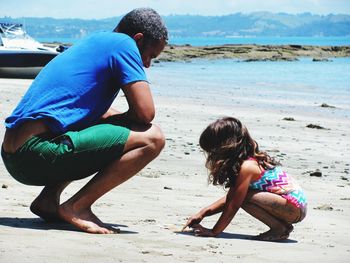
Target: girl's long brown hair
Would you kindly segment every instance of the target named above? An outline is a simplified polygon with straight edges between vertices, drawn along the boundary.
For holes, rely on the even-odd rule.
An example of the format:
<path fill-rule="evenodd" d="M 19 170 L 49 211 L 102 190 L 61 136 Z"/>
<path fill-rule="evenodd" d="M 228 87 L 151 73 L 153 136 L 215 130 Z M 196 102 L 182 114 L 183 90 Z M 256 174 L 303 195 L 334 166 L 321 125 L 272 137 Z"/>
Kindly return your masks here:
<path fill-rule="evenodd" d="M 257 142 L 252 139 L 247 129 L 238 119 L 231 117 L 225 117 L 210 124 L 201 134 L 199 142 L 200 146 L 206 153 L 206 166 L 209 171 L 208 182 L 214 185 L 223 185 L 225 188 L 233 186 L 239 173 L 242 164 L 242 162 L 253 156 L 264 169 L 271 169 L 279 163 L 272 158 L 265 152 L 260 151 Z"/>

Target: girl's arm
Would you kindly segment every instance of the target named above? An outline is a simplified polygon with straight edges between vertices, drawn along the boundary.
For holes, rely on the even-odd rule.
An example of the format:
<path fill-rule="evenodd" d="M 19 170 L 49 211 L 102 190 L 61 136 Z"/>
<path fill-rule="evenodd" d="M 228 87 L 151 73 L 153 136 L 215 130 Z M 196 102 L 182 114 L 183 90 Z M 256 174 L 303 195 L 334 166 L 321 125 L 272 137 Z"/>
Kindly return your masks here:
<path fill-rule="evenodd" d="M 231 187 L 226 197 L 226 201 L 223 207 L 223 211 L 220 217 L 212 230 L 205 228 L 200 225 L 195 226 L 194 229 L 195 234 L 199 236 L 216 236 L 222 232 L 228 225 L 232 220 L 235 215 L 243 203 L 245 199 L 251 180 L 255 177 L 257 172 L 256 165 L 252 165 L 252 162 L 244 162 L 241 167 L 241 170 L 237 179 L 235 186 Z"/>
<path fill-rule="evenodd" d="M 204 218 L 218 213 L 223 211 L 224 206 L 226 201 L 226 196 L 224 196 L 212 204 L 202 209 L 196 214 L 190 217 L 185 225 L 182 230 L 183 230 L 187 227 L 193 227 L 201 222 Z"/>

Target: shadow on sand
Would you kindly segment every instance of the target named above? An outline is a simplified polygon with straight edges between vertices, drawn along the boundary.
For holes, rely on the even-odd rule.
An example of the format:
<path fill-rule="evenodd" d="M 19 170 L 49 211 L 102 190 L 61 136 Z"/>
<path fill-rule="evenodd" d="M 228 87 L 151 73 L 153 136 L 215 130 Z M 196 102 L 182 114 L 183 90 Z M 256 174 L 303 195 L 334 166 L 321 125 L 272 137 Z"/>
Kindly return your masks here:
<path fill-rule="evenodd" d="M 17 228 L 31 229 L 40 230 L 63 230 L 65 231 L 82 232 L 74 226 L 64 222 L 56 223 L 48 223 L 43 220 L 39 218 L 20 218 L 0 217 L 0 225 Z M 118 229 L 121 227 L 127 227 L 129 226 L 116 224 L 106 223 L 106 226 L 116 229 Z M 138 232 L 131 231 L 125 230 L 120 230 L 120 234 L 138 234 Z"/>
<path fill-rule="evenodd" d="M 238 239 L 254 241 L 260 241 L 252 239 L 256 236 L 252 235 L 250 235 L 231 233 L 224 232 L 222 233 L 215 238 L 224 239 Z M 297 243 L 297 241 L 292 239 L 285 239 L 287 240 L 273 241 L 263 241 L 266 242 L 270 242 L 287 243 Z M 182 231 L 177 231 L 176 234 L 180 234 L 184 235 L 195 236 L 193 232 L 192 231 L 188 231 L 180 232 Z M 262 242 L 261 240 L 260 242 Z"/>

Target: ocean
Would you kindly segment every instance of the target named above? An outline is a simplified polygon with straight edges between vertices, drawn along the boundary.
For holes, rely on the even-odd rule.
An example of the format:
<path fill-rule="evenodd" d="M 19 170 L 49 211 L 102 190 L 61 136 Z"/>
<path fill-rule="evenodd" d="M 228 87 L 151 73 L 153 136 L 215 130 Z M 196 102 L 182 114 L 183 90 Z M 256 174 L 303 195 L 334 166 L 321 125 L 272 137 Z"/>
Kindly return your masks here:
<path fill-rule="evenodd" d="M 201 46 L 212 45 L 235 44 L 250 44 L 273 45 L 291 44 L 308 45 L 335 46 L 350 45 L 350 36 L 347 37 L 170 37 L 169 44 L 184 45 Z M 43 42 L 52 42 L 71 43 L 75 43 L 80 39 L 76 38 L 37 38 L 38 41 Z"/>
<path fill-rule="evenodd" d="M 169 43 L 171 44 L 182 45 L 189 44 L 193 46 L 217 45 L 230 44 L 248 44 L 271 45 L 282 45 L 291 44 L 308 45 L 333 46 L 337 46 L 350 45 L 350 36 L 348 37 L 202 37 L 170 38 Z"/>
<path fill-rule="evenodd" d="M 300 113 L 309 112 L 321 116 L 335 117 L 350 121 L 350 58 L 338 58 L 328 62 L 314 62 L 309 58 L 303 58 L 298 61 L 288 62 L 279 61 L 275 62 L 242 62 L 230 59 L 212 60 L 199 59 L 188 62 L 167 62 L 155 63 L 147 72 L 153 93 L 162 96 L 185 98 L 196 100 L 210 101 L 211 104 L 217 104 L 235 107 L 243 104 L 252 106 L 255 110 L 274 109 L 279 108 L 290 113 Z M 327 110 L 319 106 L 324 103 L 335 107 Z"/>

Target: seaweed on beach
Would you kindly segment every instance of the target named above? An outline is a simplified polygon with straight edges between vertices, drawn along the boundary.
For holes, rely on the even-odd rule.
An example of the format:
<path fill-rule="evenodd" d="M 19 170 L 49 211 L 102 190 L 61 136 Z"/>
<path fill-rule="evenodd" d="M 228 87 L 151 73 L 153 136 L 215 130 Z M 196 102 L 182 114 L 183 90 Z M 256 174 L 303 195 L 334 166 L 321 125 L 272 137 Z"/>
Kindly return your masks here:
<path fill-rule="evenodd" d="M 313 124 L 309 124 L 305 126 L 308 128 L 317 129 L 322 129 L 326 130 L 327 129 L 319 125 Z"/>
<path fill-rule="evenodd" d="M 292 117 L 286 117 L 284 118 L 283 119 L 283 120 L 288 121 L 294 121 L 296 120 Z"/>
<path fill-rule="evenodd" d="M 328 105 L 327 103 L 323 103 L 319 106 L 325 108 L 337 108 L 334 106 Z"/>

